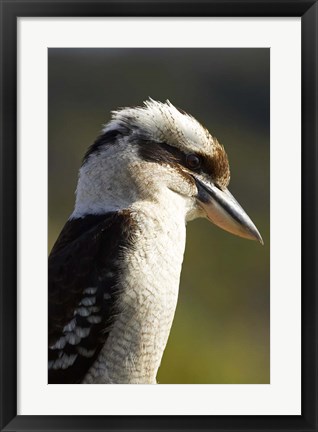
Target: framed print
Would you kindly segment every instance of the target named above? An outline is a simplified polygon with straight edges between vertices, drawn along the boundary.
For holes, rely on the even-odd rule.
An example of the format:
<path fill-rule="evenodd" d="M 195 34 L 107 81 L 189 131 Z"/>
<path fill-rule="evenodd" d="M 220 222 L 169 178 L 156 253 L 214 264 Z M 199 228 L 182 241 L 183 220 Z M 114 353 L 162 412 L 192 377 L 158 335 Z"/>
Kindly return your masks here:
<path fill-rule="evenodd" d="M 1 211 L 1 430 L 229 430 L 317 430 L 316 245 L 317 1 L 219 3 L 212 0 L 204 3 L 164 2 L 2 2 Z"/>
<path fill-rule="evenodd" d="M 49 178 L 49 251 L 69 216 L 73 203 L 77 172 L 80 162 L 74 155 L 85 155 L 86 149 L 80 149 L 81 142 L 86 146 L 81 127 L 72 129 L 79 136 L 68 136 L 63 125 L 66 141 L 61 135 L 61 125 L 74 124 L 80 115 L 87 131 L 91 120 L 106 112 L 106 118 L 115 105 L 137 105 L 141 99 L 145 102 L 139 110 L 145 115 L 161 110 L 157 121 L 169 112 L 177 122 L 189 117 L 178 117 L 175 105 L 189 111 L 186 100 L 192 100 L 192 110 L 208 114 L 203 124 L 207 124 L 209 115 L 214 123 L 220 126 L 222 121 L 217 115 L 228 110 L 222 104 L 232 108 L 223 117 L 226 121 L 219 133 L 227 142 L 226 133 L 230 121 L 234 140 L 240 140 L 240 149 L 235 155 L 235 145 L 227 149 L 232 174 L 231 191 L 242 202 L 251 202 L 248 211 L 251 218 L 259 216 L 255 223 L 262 234 L 264 245 L 260 245 L 260 238 L 253 242 L 218 231 L 201 218 L 187 222 L 185 255 L 181 275 L 176 314 L 156 379 L 160 384 L 270 384 L 269 315 L 269 147 L 270 51 L 266 48 L 192 48 L 48 48 L 49 126 L 48 164 Z M 237 185 L 242 190 L 235 192 L 235 176 L 244 179 L 242 159 L 258 166 L 258 174 L 253 188 Z M 62 383 L 79 379 L 71 376 L 71 366 L 64 373 L 54 368 L 50 369 L 50 381 Z M 146 155 L 136 159 L 144 165 L 143 176 L 147 174 L 148 163 L 152 165 L 151 178 L 160 166 Z M 168 252 L 169 240 L 178 229 L 170 229 L 163 253 L 159 252 L 156 262 L 162 261 L 161 272 Z M 128 377 L 108 377 L 113 380 L 153 381 L 155 376 L 133 377 L 130 370 Z M 227 280 L 216 282 L 217 275 L 224 273 L 222 262 L 232 267 Z M 110 133 L 105 131 L 92 148 L 100 149 L 99 145 Z M 120 163 L 117 156 L 105 172 L 110 172 Z M 153 194 L 164 179 L 160 176 L 151 189 Z M 198 330 L 201 335 L 196 348 L 186 340 L 195 341 Z M 249 258 L 241 250 L 246 247 L 255 251 Z M 107 207 L 122 206 L 113 197 Z M 112 175 L 119 179 L 122 168 L 117 167 Z M 151 249 L 155 252 L 160 242 L 157 236 Z M 173 220 L 175 216 L 165 216 L 165 227 Z M 81 107 L 85 98 L 85 113 L 78 112 L 76 107 Z M 87 167 L 94 158 L 94 150 L 87 158 Z M 244 99 L 237 97 L 238 86 L 245 95 Z M 193 96 L 181 97 L 185 87 Z M 251 123 L 244 127 L 245 110 Z M 59 350 L 54 348 L 50 352 L 53 361 Z M 53 275 L 54 271 L 54 255 L 49 259 Z M 104 122 L 104 117 L 97 122 L 92 121 L 93 128 Z M 116 196 L 121 195 L 118 179 L 116 183 Z M 249 273 L 249 281 L 244 278 L 239 282 L 240 275 Z M 219 169 L 219 182 L 227 169 Z M 224 357 L 236 358 L 234 363 L 224 361 Z M 239 76 L 239 87 L 226 71 L 233 77 Z M 246 299 L 255 306 L 246 310 Z M 237 136 L 245 131 L 255 137 Z M 160 275 L 159 269 L 152 268 L 151 274 Z M 178 263 L 174 263 L 168 273 L 172 274 Z M 235 166 L 242 167 L 239 174 L 235 175 Z M 227 286 L 236 287 L 229 296 Z M 170 206 L 164 211 L 170 211 L 174 206 L 169 198 Z M 228 250 L 224 246 L 227 239 L 231 242 Z M 52 297 L 52 315 L 56 308 Z M 123 115 L 128 110 L 121 110 L 118 115 Z M 213 112 L 207 107 L 214 103 Z M 216 357 L 215 350 L 220 350 L 220 355 Z M 172 249 L 176 251 L 177 238 Z M 214 95 L 212 100 L 206 89 Z M 242 194 L 244 189 L 247 194 L 246 199 Z M 196 271 L 196 266 L 201 266 L 201 271 Z M 60 191 L 67 193 L 64 199 Z M 235 310 L 231 309 L 230 304 L 235 305 Z M 113 182 L 105 178 L 107 184 Z M 149 190 L 151 181 L 147 179 Z M 184 223 L 179 225 L 184 231 Z M 136 352 L 134 362 L 139 357 Z M 107 93 L 100 92 L 104 87 Z M 246 144 L 246 157 L 243 149 Z M 253 327 L 253 336 L 249 331 Z M 167 153 L 164 158 L 169 161 Z M 65 201 L 65 209 L 61 200 Z"/>

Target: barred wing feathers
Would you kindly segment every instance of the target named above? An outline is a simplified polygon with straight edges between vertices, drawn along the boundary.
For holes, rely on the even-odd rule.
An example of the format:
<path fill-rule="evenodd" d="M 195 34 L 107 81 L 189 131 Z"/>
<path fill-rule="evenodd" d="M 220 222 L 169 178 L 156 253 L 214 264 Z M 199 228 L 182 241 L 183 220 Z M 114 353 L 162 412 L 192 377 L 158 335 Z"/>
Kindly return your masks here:
<path fill-rule="evenodd" d="M 48 383 L 80 383 L 96 359 L 109 334 L 116 311 L 116 300 L 120 291 L 120 263 L 119 259 L 120 251 L 131 243 L 133 235 L 133 222 L 128 210 L 100 215 L 91 215 L 78 219 L 69 220 L 64 227 L 50 254 L 48 269 L 48 344 Z"/>

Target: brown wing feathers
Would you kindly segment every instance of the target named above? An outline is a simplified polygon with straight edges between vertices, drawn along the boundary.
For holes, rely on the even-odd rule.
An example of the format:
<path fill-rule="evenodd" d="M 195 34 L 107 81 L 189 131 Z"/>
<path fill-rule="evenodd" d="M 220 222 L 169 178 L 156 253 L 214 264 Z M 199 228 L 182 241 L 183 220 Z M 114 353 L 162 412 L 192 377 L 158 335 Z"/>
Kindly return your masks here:
<path fill-rule="evenodd" d="M 93 363 L 106 340 L 112 323 L 112 318 L 116 312 L 115 305 L 119 289 L 118 285 L 119 271 L 118 256 L 121 248 L 126 247 L 132 240 L 132 221 L 129 212 L 124 211 L 116 213 L 111 213 L 96 216 L 92 215 L 68 221 L 62 231 L 49 257 L 49 289 L 48 330 L 49 348 L 48 352 L 49 368 L 49 383 L 80 383 L 88 370 Z"/>

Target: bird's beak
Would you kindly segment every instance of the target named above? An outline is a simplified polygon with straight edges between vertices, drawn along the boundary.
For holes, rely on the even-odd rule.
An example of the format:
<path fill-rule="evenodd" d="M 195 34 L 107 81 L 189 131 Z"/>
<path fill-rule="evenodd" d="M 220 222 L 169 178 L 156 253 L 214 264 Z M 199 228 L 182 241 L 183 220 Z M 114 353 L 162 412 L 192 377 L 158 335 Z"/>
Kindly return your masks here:
<path fill-rule="evenodd" d="M 216 225 L 229 232 L 238 236 L 257 241 L 264 245 L 261 235 L 247 214 L 227 189 L 222 190 L 213 184 L 195 178 L 198 190 L 197 198 L 201 206 L 206 213 L 208 219 Z"/>

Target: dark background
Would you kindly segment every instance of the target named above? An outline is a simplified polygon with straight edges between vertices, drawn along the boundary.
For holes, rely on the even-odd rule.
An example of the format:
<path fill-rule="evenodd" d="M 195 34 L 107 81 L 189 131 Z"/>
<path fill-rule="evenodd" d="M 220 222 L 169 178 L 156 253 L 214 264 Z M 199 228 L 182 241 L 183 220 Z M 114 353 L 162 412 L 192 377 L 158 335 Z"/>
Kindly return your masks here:
<path fill-rule="evenodd" d="M 187 244 L 181 279 L 179 301 L 171 333 L 158 376 L 159 383 L 269 383 L 270 367 L 269 337 L 270 333 L 269 310 L 270 285 L 269 278 L 269 208 L 270 104 L 270 72 L 269 49 L 50 49 L 48 53 L 49 87 L 49 196 L 48 245 L 49 251 L 73 208 L 77 174 L 83 155 L 110 117 L 110 111 L 119 107 L 139 105 L 150 96 L 161 101 L 169 100 L 195 117 L 224 145 L 229 157 L 231 169 L 230 190 L 255 223 L 263 237 L 265 245 L 235 237 L 200 219 L 189 223 L 187 229 Z"/>

